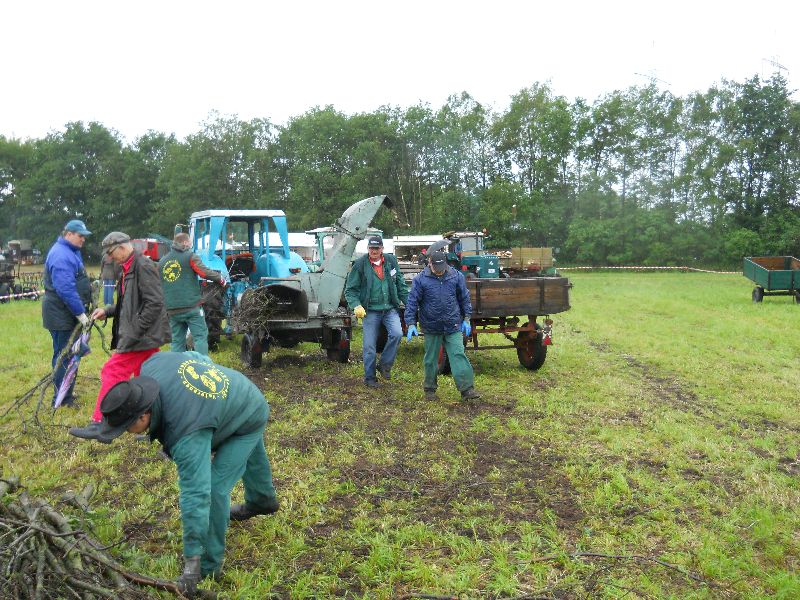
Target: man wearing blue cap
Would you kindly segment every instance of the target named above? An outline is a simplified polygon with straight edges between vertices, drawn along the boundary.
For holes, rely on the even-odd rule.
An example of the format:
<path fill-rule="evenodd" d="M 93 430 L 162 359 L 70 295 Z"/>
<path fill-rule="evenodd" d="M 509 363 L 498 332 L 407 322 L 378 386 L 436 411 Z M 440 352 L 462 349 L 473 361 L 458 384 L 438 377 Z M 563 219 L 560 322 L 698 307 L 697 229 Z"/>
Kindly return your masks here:
<path fill-rule="evenodd" d="M 90 282 L 85 269 L 81 253 L 86 237 L 91 234 L 82 220 L 73 219 L 66 224 L 61 235 L 49 250 L 45 261 L 44 278 L 45 293 L 42 308 L 43 325 L 51 334 L 53 346 L 52 365 L 55 369 L 53 379 L 55 389 L 54 400 L 64 376 L 67 361 L 63 360 L 59 361 L 59 357 L 69 342 L 70 337 L 78 322 L 85 326 L 89 325 L 89 318 L 86 312 L 91 302 L 91 291 Z M 69 406 L 74 405 L 73 384 L 61 404 Z"/>

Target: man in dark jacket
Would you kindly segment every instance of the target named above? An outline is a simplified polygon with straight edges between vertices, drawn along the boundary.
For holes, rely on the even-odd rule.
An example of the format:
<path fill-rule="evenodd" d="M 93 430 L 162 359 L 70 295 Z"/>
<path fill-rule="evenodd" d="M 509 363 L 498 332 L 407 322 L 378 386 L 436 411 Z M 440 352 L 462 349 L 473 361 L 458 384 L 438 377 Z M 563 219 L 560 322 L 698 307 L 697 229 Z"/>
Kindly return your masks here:
<path fill-rule="evenodd" d="M 124 432 L 139 434 L 149 431 L 150 440 L 158 440 L 176 465 L 179 479 L 183 544 L 184 570 L 178 581 L 180 588 L 191 597 L 199 580 L 206 576 L 220 577 L 225 546 L 225 537 L 229 520 L 245 520 L 257 515 L 275 513 L 279 507 L 272 479 L 271 467 L 264 443 L 264 433 L 270 410 L 263 393 L 246 377 L 237 371 L 214 364 L 208 357 L 195 352 L 176 353 L 164 352 L 153 356 L 142 365 L 141 376 L 119 383 L 108 392 L 101 404 L 103 424 L 94 439 L 107 444 Z M 230 493 L 240 478 L 244 484 L 244 504 L 230 506 Z"/>
<path fill-rule="evenodd" d="M 435 400 L 436 394 L 439 355 L 443 344 L 450 363 L 452 375 L 463 400 L 477 399 L 481 396 L 474 390 L 474 372 L 464 350 L 463 337 L 471 334 L 470 320 L 472 308 L 464 276 L 447 264 L 445 252 L 437 251 L 430 254 L 428 266 L 414 278 L 405 311 L 404 319 L 408 327 L 407 338 L 409 342 L 413 336 L 418 335 L 416 325 L 418 312 L 421 326 L 424 332 L 424 389 L 426 399 Z"/>
<path fill-rule="evenodd" d="M 350 308 L 354 310 L 355 316 L 362 319 L 363 339 L 364 382 L 368 387 L 378 388 L 376 376 L 376 353 L 377 339 L 382 325 L 386 328 L 388 335 L 377 369 L 386 380 L 390 380 L 392 367 L 402 335 L 402 328 L 399 315 L 397 311 L 408 297 L 408 288 L 395 256 L 391 254 L 383 254 L 383 242 L 380 236 L 370 236 L 368 243 L 368 253 L 355 261 L 348 276 L 345 289 L 345 298 Z"/>
<path fill-rule="evenodd" d="M 159 261 L 159 268 L 172 339 L 171 348 L 172 352 L 182 352 L 186 350 L 186 340 L 187 330 L 191 333 L 195 352 L 208 355 L 208 331 L 203 312 L 200 307 L 202 300 L 201 288 L 198 277 L 224 285 L 224 280 L 220 272 L 208 268 L 197 254 L 192 252 L 190 238 L 187 233 L 177 233 L 174 238 L 171 251 Z"/>
<path fill-rule="evenodd" d="M 159 274 L 155 263 L 134 249 L 127 234 L 120 232 L 111 232 L 102 240 L 103 251 L 122 266 L 122 275 L 117 284 L 117 299 L 115 304 L 96 309 L 92 314 L 92 319 L 97 320 L 113 316 L 111 348 L 114 352 L 101 369 L 101 384 L 92 421 L 85 427 L 74 427 L 70 429 L 71 435 L 92 440 L 99 429 L 102 416 L 100 405 L 103 397 L 114 385 L 133 376 L 138 376 L 143 362 L 159 350 L 160 346 L 170 340 L 167 317 Z"/>
<path fill-rule="evenodd" d="M 59 357 L 66 347 L 77 324 L 88 325 L 90 321 L 86 312 L 91 303 L 91 286 L 83 262 L 81 251 L 87 237 L 91 233 L 81 220 L 71 220 L 65 226 L 61 235 L 48 252 L 45 263 L 44 274 L 44 284 L 45 292 L 42 308 L 43 325 L 51 333 L 53 348 L 52 365 L 54 369 L 53 380 L 56 395 L 61 385 L 65 374 L 67 360 L 59 361 Z M 74 404 L 73 383 L 63 400 L 62 405 L 70 406 Z"/>

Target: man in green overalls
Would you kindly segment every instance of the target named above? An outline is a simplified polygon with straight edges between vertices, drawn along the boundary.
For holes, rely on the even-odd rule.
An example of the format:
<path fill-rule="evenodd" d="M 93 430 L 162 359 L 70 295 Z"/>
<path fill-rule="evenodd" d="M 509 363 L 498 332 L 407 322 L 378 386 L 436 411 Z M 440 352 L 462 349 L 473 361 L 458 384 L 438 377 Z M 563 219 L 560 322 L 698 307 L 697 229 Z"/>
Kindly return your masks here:
<path fill-rule="evenodd" d="M 195 352 L 175 353 L 161 351 L 143 363 L 140 376 L 117 384 L 106 394 L 101 403 L 102 425 L 95 439 L 108 444 L 124 432 L 139 434 L 149 430 L 149 439 L 160 441 L 166 454 L 176 463 L 179 477 L 181 517 L 183 530 L 184 570 L 177 583 L 184 592 L 193 596 L 200 578 L 208 576 L 220 577 L 229 519 L 242 520 L 261 514 L 271 514 L 278 510 L 270 463 L 264 446 L 264 432 L 269 414 L 269 406 L 262 392 L 240 372 L 214 364 L 208 357 Z M 245 503 L 230 507 L 231 490 L 240 478 L 244 484 Z"/>
<path fill-rule="evenodd" d="M 227 283 L 221 273 L 206 266 L 198 255 L 192 251 L 190 237 L 185 233 L 177 233 L 174 238 L 171 251 L 158 262 L 165 303 L 171 329 L 171 351 L 182 352 L 186 350 L 187 330 L 191 333 L 195 351 L 208 355 L 208 329 L 201 306 L 203 298 L 198 277 L 215 283 L 224 287 Z"/>

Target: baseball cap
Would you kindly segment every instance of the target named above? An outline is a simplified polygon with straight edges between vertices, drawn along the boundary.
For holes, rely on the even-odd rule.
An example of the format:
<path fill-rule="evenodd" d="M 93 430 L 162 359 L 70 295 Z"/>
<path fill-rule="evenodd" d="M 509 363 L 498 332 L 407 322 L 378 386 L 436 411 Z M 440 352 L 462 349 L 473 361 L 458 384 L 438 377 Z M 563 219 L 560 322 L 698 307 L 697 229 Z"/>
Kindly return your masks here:
<path fill-rule="evenodd" d="M 91 233 L 86 227 L 83 221 L 75 219 L 71 220 L 65 225 L 64 230 L 70 232 L 76 233 L 83 236 L 87 236 L 91 234 Z"/>
<path fill-rule="evenodd" d="M 149 410 L 159 393 L 159 384 L 155 379 L 145 376 L 139 376 L 125 381 L 119 382 L 108 391 L 101 402 L 100 409 L 103 415 L 100 431 L 96 439 L 101 442 L 109 444 L 116 438 L 123 433 L 143 414 Z"/>
<path fill-rule="evenodd" d="M 446 254 L 441 251 L 433 251 L 429 256 L 429 260 L 431 264 L 439 268 L 446 264 Z"/>
<path fill-rule="evenodd" d="M 381 236 L 377 235 L 373 235 L 375 236 L 371 236 L 368 240 L 368 247 L 383 247 L 383 242 Z"/>
<path fill-rule="evenodd" d="M 126 233 L 115 231 L 108 234 L 102 241 L 102 249 L 106 254 L 110 254 L 119 245 L 130 242 L 130 238 Z"/>

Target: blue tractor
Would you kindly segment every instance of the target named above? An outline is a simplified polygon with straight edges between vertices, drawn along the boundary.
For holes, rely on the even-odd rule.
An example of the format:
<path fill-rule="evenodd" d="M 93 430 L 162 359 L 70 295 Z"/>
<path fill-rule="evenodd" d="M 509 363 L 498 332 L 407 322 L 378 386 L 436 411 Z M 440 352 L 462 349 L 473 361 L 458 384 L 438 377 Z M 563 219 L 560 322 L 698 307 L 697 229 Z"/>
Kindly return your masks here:
<path fill-rule="evenodd" d="M 257 367 L 261 365 L 263 353 L 273 345 L 292 347 L 303 341 L 321 343 L 331 361 L 347 362 L 349 355 L 353 316 L 340 301 L 356 242 L 367 235 L 369 224 L 381 206 L 392 206 L 387 196 L 376 196 L 358 202 L 349 207 L 333 226 L 336 234 L 331 248 L 317 270 L 310 273 L 306 262 L 289 248 L 286 216 L 281 210 L 209 210 L 193 213 L 190 218 L 189 231 L 194 250 L 210 268 L 221 271 L 231 283 L 225 288 L 210 283 L 204 289 L 204 307 L 209 328 L 209 346 L 214 348 L 223 332 L 230 336 L 242 334 L 240 355 L 246 366 Z M 270 231 L 277 232 L 280 245 L 270 244 Z"/>

